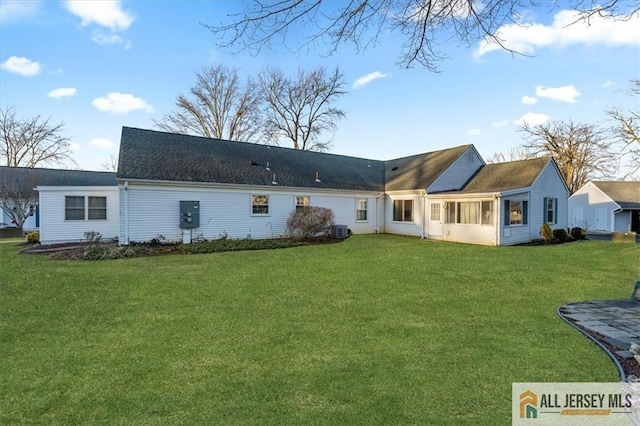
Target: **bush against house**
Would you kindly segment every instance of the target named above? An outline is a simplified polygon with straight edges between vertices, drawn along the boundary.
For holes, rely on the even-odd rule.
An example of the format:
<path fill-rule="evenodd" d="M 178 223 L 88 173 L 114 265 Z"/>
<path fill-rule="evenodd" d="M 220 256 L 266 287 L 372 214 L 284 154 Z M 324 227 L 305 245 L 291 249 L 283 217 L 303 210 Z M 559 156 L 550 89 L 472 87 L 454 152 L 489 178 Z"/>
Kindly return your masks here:
<path fill-rule="evenodd" d="M 329 236 L 335 220 L 332 210 L 324 207 L 306 206 L 298 209 L 291 213 L 287 221 L 287 236 L 291 238 L 310 238 L 322 236 Z"/>

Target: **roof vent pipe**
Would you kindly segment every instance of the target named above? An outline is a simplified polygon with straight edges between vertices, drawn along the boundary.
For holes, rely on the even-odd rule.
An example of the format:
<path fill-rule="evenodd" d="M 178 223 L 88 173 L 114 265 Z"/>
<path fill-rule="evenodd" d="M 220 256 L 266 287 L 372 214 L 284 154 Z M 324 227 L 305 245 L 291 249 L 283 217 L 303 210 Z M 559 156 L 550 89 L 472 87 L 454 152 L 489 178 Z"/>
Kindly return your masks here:
<path fill-rule="evenodd" d="M 268 161 L 267 160 L 266 166 L 266 170 L 270 170 L 270 166 Z"/>
<path fill-rule="evenodd" d="M 278 185 L 278 184 L 276 180 L 276 175 L 275 173 L 273 174 L 272 185 Z"/>
<path fill-rule="evenodd" d="M 319 173 L 317 170 L 315 173 L 315 182 L 321 182 L 319 177 Z"/>

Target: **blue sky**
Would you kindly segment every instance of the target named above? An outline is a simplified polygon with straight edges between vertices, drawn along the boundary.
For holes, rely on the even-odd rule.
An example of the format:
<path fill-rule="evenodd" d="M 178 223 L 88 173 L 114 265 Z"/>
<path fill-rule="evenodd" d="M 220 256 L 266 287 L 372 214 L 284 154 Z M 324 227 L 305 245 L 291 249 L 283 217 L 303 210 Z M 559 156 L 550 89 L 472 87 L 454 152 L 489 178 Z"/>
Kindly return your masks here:
<path fill-rule="evenodd" d="M 506 45 L 530 56 L 515 56 L 482 43 L 468 47 L 452 42 L 439 46 L 450 57 L 441 64 L 441 74 L 419 69 L 401 69 L 396 63 L 402 41 L 394 34 L 382 34 L 377 46 L 360 53 L 347 46 L 328 58 L 322 49 L 293 52 L 283 48 L 252 55 L 218 47 L 216 37 L 199 23 L 214 25 L 227 21 L 227 15 L 239 11 L 242 6 L 232 1 L 13 1 L 0 0 L 0 105 L 13 106 L 19 116 L 51 116 L 54 122 L 65 122 L 63 134 L 71 138 L 78 168 L 98 171 L 111 155 L 117 156 L 121 126 L 153 128 L 153 120 L 172 110 L 177 94 L 186 93 L 195 80 L 193 72 L 207 65 L 220 63 L 238 68 L 243 75 L 255 75 L 265 66 L 278 66 L 288 73 L 321 65 L 331 68 L 341 67 L 350 90 L 336 105 L 347 112 L 333 138 L 331 153 L 385 160 L 473 142 L 483 158 L 523 143 L 519 123 L 525 118 L 533 125 L 552 118 L 585 122 L 606 122 L 605 110 L 612 107 L 638 108 L 637 100 L 624 93 L 631 79 L 640 78 L 640 14 L 625 21 L 606 21 L 595 18 L 588 29 L 582 24 L 565 26 L 575 16 L 564 7 L 520 10 L 523 25 L 500 28 Z"/>

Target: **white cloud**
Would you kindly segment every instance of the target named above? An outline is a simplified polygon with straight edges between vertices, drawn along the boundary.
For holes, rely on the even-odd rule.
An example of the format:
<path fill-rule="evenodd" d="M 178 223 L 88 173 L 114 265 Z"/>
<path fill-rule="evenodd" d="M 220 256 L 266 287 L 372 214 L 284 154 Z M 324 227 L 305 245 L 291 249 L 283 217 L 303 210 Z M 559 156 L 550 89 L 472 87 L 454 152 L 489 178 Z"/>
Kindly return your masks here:
<path fill-rule="evenodd" d="M 107 139 L 101 138 L 96 138 L 88 142 L 88 146 L 92 148 L 107 150 L 113 148 L 115 145 L 115 143 Z"/>
<path fill-rule="evenodd" d="M 0 64 L 0 69 L 1 69 L 24 76 L 34 76 L 40 73 L 42 68 L 40 64 L 29 59 L 24 57 L 20 57 L 12 56 L 4 62 Z"/>
<path fill-rule="evenodd" d="M 532 126 L 540 125 L 545 123 L 551 119 L 551 117 L 547 115 L 529 112 L 513 122 L 513 124 L 518 125 L 523 125 L 525 122 Z"/>
<path fill-rule="evenodd" d="M 121 36 L 112 33 L 110 34 L 105 33 L 99 30 L 97 30 L 92 33 L 92 41 L 100 45 L 120 44 L 124 45 L 124 48 L 128 50 L 132 47 L 131 42 L 122 38 Z"/>
<path fill-rule="evenodd" d="M 609 46 L 640 46 L 640 13 L 631 14 L 621 19 L 614 19 L 606 11 L 593 15 L 587 20 L 579 20 L 579 11 L 563 10 L 555 14 L 553 22 L 550 26 L 536 23 L 521 22 L 501 26 L 495 34 L 504 47 L 525 54 L 534 54 L 536 49 L 550 46 L 559 47 L 564 47 L 576 44 L 602 45 Z M 479 45 L 474 53 L 474 57 L 480 57 L 489 52 L 503 49 L 500 45 L 486 38 Z"/>
<path fill-rule="evenodd" d="M 141 98 L 133 96 L 132 94 L 127 94 L 116 92 L 111 92 L 105 97 L 100 97 L 93 100 L 92 105 L 97 109 L 104 112 L 110 112 L 116 114 L 123 114 L 137 110 L 142 110 L 149 113 L 154 111 L 151 105 Z"/>
<path fill-rule="evenodd" d="M 473 136 L 477 136 L 481 134 L 481 129 L 479 128 L 468 129 L 467 133 Z"/>
<path fill-rule="evenodd" d="M 545 98 L 570 103 L 575 103 L 577 97 L 581 95 L 573 85 L 558 87 L 553 88 L 553 87 L 546 88 L 540 85 L 536 87 L 536 94 L 538 97 Z"/>
<path fill-rule="evenodd" d="M 615 82 L 611 80 L 607 80 L 603 85 L 603 87 L 607 88 L 612 86 L 615 85 Z"/>
<path fill-rule="evenodd" d="M 528 96 L 524 96 L 521 98 L 521 102 L 526 105 L 532 105 L 536 103 L 537 103 L 537 98 Z"/>
<path fill-rule="evenodd" d="M 41 2 L 33 0 L 32 1 L 16 0 L 2 0 L 0 3 L 0 22 L 3 23 L 11 20 L 31 17 L 37 13 Z"/>
<path fill-rule="evenodd" d="M 69 147 L 71 151 L 77 151 L 81 149 L 81 146 L 77 143 L 72 141 L 72 142 L 69 143 Z"/>
<path fill-rule="evenodd" d="M 503 127 L 509 124 L 509 121 L 507 120 L 503 120 L 501 121 L 493 121 L 491 124 L 491 126 L 496 127 Z"/>
<path fill-rule="evenodd" d="M 359 78 L 354 82 L 353 87 L 355 89 L 357 89 L 377 79 L 384 78 L 388 76 L 389 75 L 376 71 L 375 71 Z"/>
<path fill-rule="evenodd" d="M 47 94 L 47 97 L 57 99 L 61 98 L 70 97 L 76 94 L 77 91 L 76 88 L 71 88 L 61 87 L 63 88 L 58 88 L 51 91 Z"/>
<path fill-rule="evenodd" d="M 81 26 L 87 26 L 93 23 L 100 26 L 108 28 L 115 31 L 123 31 L 128 29 L 135 19 L 133 15 L 121 8 L 121 1 L 117 0 L 85 1 L 81 0 L 66 0 L 65 5 L 67 10 L 82 19 Z"/>

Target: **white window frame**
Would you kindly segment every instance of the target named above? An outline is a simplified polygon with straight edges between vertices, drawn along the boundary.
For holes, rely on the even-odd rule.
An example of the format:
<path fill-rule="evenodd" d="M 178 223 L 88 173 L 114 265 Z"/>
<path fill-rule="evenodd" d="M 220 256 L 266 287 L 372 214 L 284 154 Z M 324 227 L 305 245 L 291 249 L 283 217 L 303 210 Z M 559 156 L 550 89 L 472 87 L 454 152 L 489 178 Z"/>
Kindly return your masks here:
<path fill-rule="evenodd" d="M 295 209 L 296 211 L 301 209 L 302 208 L 311 206 L 310 205 L 310 197 L 308 196 L 298 195 L 300 196 L 295 196 Z"/>
<path fill-rule="evenodd" d="M 551 197 L 544 197 L 544 213 L 545 211 L 544 222 L 550 224 L 557 224 L 557 215 L 558 217 L 557 210 L 557 198 Z M 549 219 L 549 215 L 551 215 L 551 222 Z"/>
<path fill-rule="evenodd" d="M 269 216 L 269 203 L 270 199 L 269 195 L 263 194 L 252 194 L 251 203 L 251 216 Z M 262 198 L 266 198 L 266 203 L 258 203 L 257 201 Z M 266 206 L 266 211 L 263 212 L 259 211 L 256 212 L 256 210 L 260 210 L 260 208 L 265 208 Z"/>
<path fill-rule="evenodd" d="M 359 198 L 357 199 L 356 200 L 356 222 L 367 222 L 368 220 L 368 199 L 366 198 Z M 364 213 L 364 218 L 361 219 L 360 216 L 361 213 Z"/>
<path fill-rule="evenodd" d="M 108 220 L 108 198 L 105 196 L 83 195 L 65 195 L 64 201 L 65 221 L 104 221 Z M 75 198 L 84 200 L 82 208 L 78 207 L 67 207 L 67 198 Z M 104 207 L 90 207 L 89 199 L 104 199 Z M 82 218 L 68 218 L 67 211 L 79 211 L 82 210 L 83 216 Z M 92 218 L 90 212 L 104 211 L 104 218 Z"/>
<path fill-rule="evenodd" d="M 393 218 L 393 222 L 404 223 L 414 223 L 414 199 L 397 199 L 393 201 L 393 206 L 392 210 Z M 408 219 L 405 218 L 405 212 L 407 211 L 405 205 L 407 202 L 411 202 L 410 218 Z M 399 219 L 396 218 L 396 202 L 401 203 L 401 218 Z"/>

